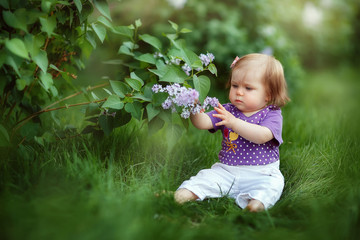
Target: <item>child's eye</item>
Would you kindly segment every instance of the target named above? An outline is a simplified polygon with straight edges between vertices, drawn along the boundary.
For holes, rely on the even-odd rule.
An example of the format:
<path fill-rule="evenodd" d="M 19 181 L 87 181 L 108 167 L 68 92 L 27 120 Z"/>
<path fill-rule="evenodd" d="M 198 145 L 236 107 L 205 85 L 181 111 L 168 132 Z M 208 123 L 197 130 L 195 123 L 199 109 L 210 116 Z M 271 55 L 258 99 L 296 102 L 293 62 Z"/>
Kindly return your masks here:
<path fill-rule="evenodd" d="M 252 90 L 252 88 L 250 87 L 246 87 L 246 90 Z"/>
<path fill-rule="evenodd" d="M 232 85 L 232 88 L 238 88 L 238 85 Z"/>

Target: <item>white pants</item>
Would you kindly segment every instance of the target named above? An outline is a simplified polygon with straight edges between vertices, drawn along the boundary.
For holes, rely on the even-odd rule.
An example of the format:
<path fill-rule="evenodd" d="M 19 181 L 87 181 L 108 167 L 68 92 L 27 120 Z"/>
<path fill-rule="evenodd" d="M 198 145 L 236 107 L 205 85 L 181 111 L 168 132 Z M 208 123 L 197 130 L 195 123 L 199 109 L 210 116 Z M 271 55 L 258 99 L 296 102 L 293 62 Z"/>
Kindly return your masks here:
<path fill-rule="evenodd" d="M 270 164 L 261 166 L 231 166 L 220 163 L 216 163 L 209 169 L 201 170 L 198 174 L 183 182 L 179 188 L 185 188 L 197 195 L 200 201 L 204 200 L 206 198 L 216 198 L 226 196 L 234 198 L 238 206 L 242 208 L 246 207 L 251 199 L 255 199 L 261 201 L 266 209 L 274 205 L 279 199 L 282 193 L 284 186 L 284 178 L 279 169 L 279 161 Z"/>

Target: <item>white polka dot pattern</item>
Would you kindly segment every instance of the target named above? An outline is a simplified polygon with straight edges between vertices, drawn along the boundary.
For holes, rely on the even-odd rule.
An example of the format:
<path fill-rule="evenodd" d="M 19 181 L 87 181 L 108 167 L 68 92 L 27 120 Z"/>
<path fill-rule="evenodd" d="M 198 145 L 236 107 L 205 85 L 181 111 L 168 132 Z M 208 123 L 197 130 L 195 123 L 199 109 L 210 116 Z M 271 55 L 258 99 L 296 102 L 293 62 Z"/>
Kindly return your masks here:
<path fill-rule="evenodd" d="M 266 143 L 262 144 L 256 144 L 245 139 L 239 136 L 236 140 L 229 140 L 229 133 L 233 132 L 232 129 L 228 129 L 223 126 L 220 128 L 223 134 L 222 149 L 220 150 L 219 157 L 220 162 L 229 165 L 264 165 L 269 164 L 275 162 L 279 159 L 279 146 L 278 142 L 274 139 Z M 269 112 L 270 111 L 279 109 L 274 106 L 269 106 L 253 115 L 249 117 L 247 117 L 233 105 L 229 104 L 225 104 L 225 108 L 234 115 L 234 116 L 250 123 L 256 124 L 260 125 L 260 124 L 266 117 Z M 282 119 L 280 119 L 280 120 L 282 124 Z"/>

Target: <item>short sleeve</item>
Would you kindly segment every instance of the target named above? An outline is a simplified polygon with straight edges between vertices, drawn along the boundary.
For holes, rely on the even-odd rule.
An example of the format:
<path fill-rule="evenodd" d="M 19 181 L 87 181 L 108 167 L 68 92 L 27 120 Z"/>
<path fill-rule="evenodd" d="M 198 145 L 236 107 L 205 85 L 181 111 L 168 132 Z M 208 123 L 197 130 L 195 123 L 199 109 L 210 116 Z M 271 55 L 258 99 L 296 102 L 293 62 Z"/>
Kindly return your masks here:
<path fill-rule="evenodd" d="M 274 137 L 277 141 L 280 146 L 283 143 L 282 134 L 283 116 L 282 118 L 281 110 L 279 109 L 276 110 L 270 110 L 266 115 L 262 122 L 259 123 L 259 125 L 269 128 L 272 133 L 273 133 Z"/>

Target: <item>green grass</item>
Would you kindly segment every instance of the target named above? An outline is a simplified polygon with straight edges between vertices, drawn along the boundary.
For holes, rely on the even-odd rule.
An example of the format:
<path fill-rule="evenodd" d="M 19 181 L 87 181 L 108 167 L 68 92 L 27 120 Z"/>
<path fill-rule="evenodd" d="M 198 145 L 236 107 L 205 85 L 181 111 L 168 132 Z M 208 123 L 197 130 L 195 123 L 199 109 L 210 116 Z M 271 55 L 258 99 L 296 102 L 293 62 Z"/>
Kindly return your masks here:
<path fill-rule="evenodd" d="M 224 198 L 191 203 L 180 206 L 174 203 L 172 194 L 160 194 L 163 190 L 174 191 L 183 181 L 203 168 L 211 166 L 216 159 L 219 148 L 220 135 L 190 128 L 189 132 L 183 136 L 171 151 L 167 148 L 166 132 L 162 131 L 153 136 L 148 136 L 147 129 L 134 121 L 125 128 L 118 129 L 114 135 L 105 139 L 92 139 L 88 137 L 58 141 L 43 148 L 39 146 L 27 146 L 7 155 L 0 163 L 0 239 L 7 239 L 286 239 L 358 239 L 360 235 L 360 198 L 359 129 L 358 125 L 359 115 L 355 108 L 360 101 L 358 73 L 346 68 L 307 74 L 290 104 L 283 109 L 284 121 L 284 143 L 281 148 L 281 168 L 286 180 L 283 196 L 274 207 L 265 212 L 253 214 L 239 209 L 233 200 Z"/>

